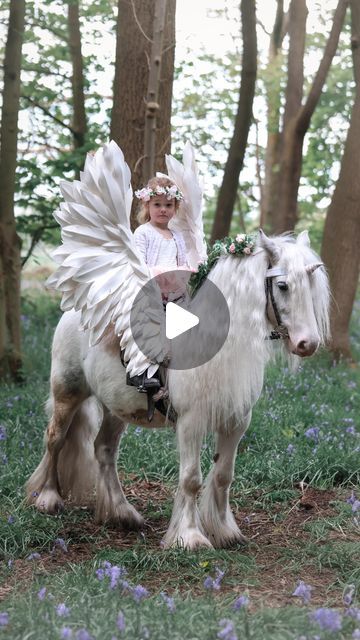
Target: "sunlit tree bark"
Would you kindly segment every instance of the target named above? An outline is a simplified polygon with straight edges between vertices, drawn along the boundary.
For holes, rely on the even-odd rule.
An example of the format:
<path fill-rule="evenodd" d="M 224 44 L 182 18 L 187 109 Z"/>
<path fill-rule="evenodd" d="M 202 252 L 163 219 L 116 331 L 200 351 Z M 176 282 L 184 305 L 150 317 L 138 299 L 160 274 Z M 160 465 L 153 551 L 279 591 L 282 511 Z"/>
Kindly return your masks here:
<path fill-rule="evenodd" d="M 241 7 L 243 50 L 243 58 L 239 99 L 233 135 L 224 172 L 222 183 L 219 191 L 211 240 L 224 237 L 229 233 L 231 221 L 239 184 L 239 176 L 242 168 L 252 116 L 252 108 L 255 90 L 257 66 L 257 48 L 256 29 L 255 0 L 241 0 Z"/>
<path fill-rule="evenodd" d="M 143 0 L 118 0 L 117 38 L 113 105 L 111 123 L 111 136 L 123 150 L 131 170 L 133 187 L 137 188 L 143 184 L 144 138 L 146 99 L 148 90 L 149 70 L 153 32 L 155 2 L 143 2 Z M 176 0 L 167 0 L 161 62 L 161 68 L 156 127 L 156 170 L 165 171 L 164 154 L 170 152 L 171 144 L 171 107 L 174 64 L 175 38 L 175 18 Z"/>
<path fill-rule="evenodd" d="M 20 90 L 21 57 L 24 26 L 25 0 L 10 0 L 9 23 L 5 53 L 3 95 L 1 126 L 0 168 L 0 379 L 9 373 L 14 380 L 19 380 L 21 376 L 20 298 L 20 271 L 21 267 L 20 248 L 20 240 L 16 232 L 14 209 L 14 197 L 17 150 L 18 118 Z"/>
<path fill-rule="evenodd" d="M 72 67 L 72 82 L 73 104 L 73 113 L 72 126 L 74 143 L 74 147 L 77 148 L 84 146 L 87 127 L 84 91 L 84 82 L 83 63 L 81 47 L 81 36 L 79 18 L 79 2 L 71 0 L 68 5 L 68 21 L 69 43 L 70 52 Z"/>
<path fill-rule="evenodd" d="M 302 101 L 303 87 L 303 60 L 307 10 L 305 0 L 291 0 L 289 12 L 289 39 L 288 72 L 283 126 L 281 136 L 279 159 L 277 164 L 278 178 L 274 183 L 274 190 L 271 196 L 271 207 L 268 212 L 268 222 L 273 233 L 278 233 L 293 230 L 298 218 L 297 202 L 302 164 L 303 143 L 305 135 L 309 127 L 312 116 L 318 102 L 331 64 L 337 49 L 340 34 L 349 0 L 339 0 L 337 7 L 334 14 L 333 23 L 319 67 L 306 99 Z"/>
<path fill-rule="evenodd" d="M 354 68 L 354 75 L 356 83 L 356 95 L 342 161 L 340 174 L 326 218 L 323 238 L 322 255 L 329 273 L 332 294 L 331 323 L 332 338 L 330 347 L 335 359 L 343 358 L 352 359 L 352 355 L 349 334 L 349 324 L 359 279 L 360 267 L 360 157 L 359 150 L 360 128 L 360 6 L 358 0 L 351 0 L 352 40 L 352 45 Z"/>

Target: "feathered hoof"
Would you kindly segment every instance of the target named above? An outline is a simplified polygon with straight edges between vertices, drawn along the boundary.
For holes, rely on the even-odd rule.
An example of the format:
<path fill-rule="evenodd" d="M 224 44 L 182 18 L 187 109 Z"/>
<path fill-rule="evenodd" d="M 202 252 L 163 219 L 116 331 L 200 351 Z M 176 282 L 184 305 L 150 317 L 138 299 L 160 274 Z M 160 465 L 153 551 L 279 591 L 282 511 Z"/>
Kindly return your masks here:
<path fill-rule="evenodd" d="M 123 503 L 116 505 L 111 504 L 107 506 L 103 503 L 101 505 L 97 505 L 95 517 L 95 521 L 98 523 L 103 523 L 114 524 L 124 529 L 136 531 L 143 528 L 145 522 L 143 517 L 128 503 Z"/>
<path fill-rule="evenodd" d="M 184 531 L 176 536 L 169 536 L 166 534 L 161 544 L 163 549 L 176 548 L 180 548 L 189 551 L 206 548 L 211 548 L 212 550 L 213 546 L 209 540 L 197 529 L 189 529 Z"/>
<path fill-rule="evenodd" d="M 235 530 L 229 527 L 225 527 L 220 531 L 215 534 L 209 534 L 209 538 L 215 548 L 226 548 L 238 545 L 246 545 L 249 541 L 247 537 L 243 535 L 239 529 Z"/>
<path fill-rule="evenodd" d="M 52 489 L 43 489 L 36 498 L 33 504 L 40 511 L 44 512 L 48 514 L 53 515 L 60 513 L 64 508 L 64 503 L 61 497 L 57 491 Z"/>

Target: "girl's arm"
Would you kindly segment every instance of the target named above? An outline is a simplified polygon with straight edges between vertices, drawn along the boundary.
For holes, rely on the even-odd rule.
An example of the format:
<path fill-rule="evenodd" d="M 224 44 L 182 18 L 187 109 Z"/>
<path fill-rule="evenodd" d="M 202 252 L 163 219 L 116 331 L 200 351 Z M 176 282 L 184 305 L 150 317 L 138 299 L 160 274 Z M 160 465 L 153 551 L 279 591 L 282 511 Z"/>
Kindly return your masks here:
<path fill-rule="evenodd" d="M 146 235 L 144 229 L 140 225 L 134 232 L 134 238 L 136 246 L 140 253 L 145 263 L 147 264 L 147 248 Z"/>

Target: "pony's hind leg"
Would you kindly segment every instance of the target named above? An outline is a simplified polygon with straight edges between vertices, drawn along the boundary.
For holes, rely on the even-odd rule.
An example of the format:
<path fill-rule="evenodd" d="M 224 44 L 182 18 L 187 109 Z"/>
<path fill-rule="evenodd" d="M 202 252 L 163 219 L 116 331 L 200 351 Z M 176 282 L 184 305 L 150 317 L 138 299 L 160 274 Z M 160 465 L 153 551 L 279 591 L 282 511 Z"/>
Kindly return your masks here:
<path fill-rule="evenodd" d="M 180 456 L 179 484 L 175 498 L 172 516 L 168 530 L 163 540 L 163 546 L 167 548 L 174 546 L 180 546 L 186 549 L 191 550 L 201 547 L 212 547 L 211 543 L 203 533 L 197 505 L 197 497 L 201 488 L 202 480 L 200 461 L 200 453 L 203 436 L 202 430 L 194 425 L 194 413 L 182 415 L 177 424 L 178 445 Z"/>
<path fill-rule="evenodd" d="M 60 385 L 56 386 L 53 391 L 52 414 L 45 435 L 45 439 L 46 451 L 39 465 L 26 484 L 26 488 L 28 503 L 33 504 L 40 510 L 50 513 L 55 513 L 63 508 L 63 502 L 60 495 L 57 466 L 59 454 L 65 442 L 67 432 L 74 415 L 85 396 L 67 392 L 64 386 Z"/>
<path fill-rule="evenodd" d="M 113 415 L 104 407 L 104 415 L 102 425 L 94 443 L 95 453 L 99 466 L 97 485 L 96 510 L 95 516 L 97 522 L 114 522 L 128 529 L 138 529 L 142 527 L 144 523 L 143 518 L 127 500 L 123 492 L 119 479 L 116 465 L 118 448 L 121 436 L 126 426 L 122 420 Z"/>
<path fill-rule="evenodd" d="M 233 479 L 235 460 L 239 441 L 249 425 L 251 417 L 251 412 L 241 423 L 230 428 L 217 433 L 216 444 L 216 454 L 214 458 L 214 465 L 207 478 L 200 503 L 201 521 L 206 532 L 213 545 L 218 548 L 225 547 L 233 543 L 245 543 L 246 539 L 241 532 L 231 511 L 229 500 L 229 490 Z"/>

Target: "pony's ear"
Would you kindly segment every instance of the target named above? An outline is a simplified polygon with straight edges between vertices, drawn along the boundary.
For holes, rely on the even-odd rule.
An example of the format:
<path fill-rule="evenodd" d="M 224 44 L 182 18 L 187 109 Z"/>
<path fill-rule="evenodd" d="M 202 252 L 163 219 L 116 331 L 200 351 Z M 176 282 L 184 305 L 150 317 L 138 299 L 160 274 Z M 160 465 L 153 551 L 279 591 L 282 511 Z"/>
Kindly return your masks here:
<path fill-rule="evenodd" d="M 266 236 L 262 229 L 259 229 L 259 245 L 265 250 L 268 255 L 271 265 L 275 264 L 280 260 L 280 255 L 276 244 L 273 240 Z"/>
<path fill-rule="evenodd" d="M 307 247 L 310 247 L 310 240 L 309 235 L 307 230 L 304 230 L 297 236 L 296 243 L 300 245 L 303 245 Z"/>

